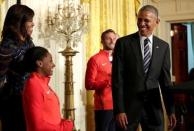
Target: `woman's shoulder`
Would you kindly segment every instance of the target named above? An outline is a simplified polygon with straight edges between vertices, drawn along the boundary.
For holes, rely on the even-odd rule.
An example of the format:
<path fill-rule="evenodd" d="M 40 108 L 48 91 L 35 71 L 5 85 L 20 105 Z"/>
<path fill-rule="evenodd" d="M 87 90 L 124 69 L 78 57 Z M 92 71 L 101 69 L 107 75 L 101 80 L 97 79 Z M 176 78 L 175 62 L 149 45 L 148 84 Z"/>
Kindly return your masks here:
<path fill-rule="evenodd" d="M 31 47 L 34 47 L 35 46 L 32 39 L 28 39 L 30 40 L 27 40 L 27 44 Z"/>
<path fill-rule="evenodd" d="M 0 48 L 3 48 L 11 50 L 16 50 L 24 47 L 28 47 L 29 48 L 34 46 L 34 44 L 32 40 L 33 39 L 31 39 L 24 41 L 24 43 L 23 44 L 19 43 L 20 42 L 16 39 L 7 37 L 8 38 L 4 38 L 0 43 Z"/>
<path fill-rule="evenodd" d="M 2 40 L 0 44 L 0 54 L 2 54 L 6 55 L 14 53 L 14 51 L 18 48 L 17 43 L 17 42 L 12 39 L 6 38 Z"/>
<path fill-rule="evenodd" d="M 3 39 L 5 40 L 1 41 L 0 46 L 0 57 L 4 58 L 9 57 L 10 57 L 14 54 L 15 48 L 16 48 L 13 40 L 9 39 Z"/>
<path fill-rule="evenodd" d="M 15 58 L 17 58 L 22 55 L 23 55 L 25 51 L 29 48 L 33 47 L 34 46 L 34 42 L 33 44 L 32 40 L 28 40 L 23 43 L 25 44 L 20 44 L 17 40 L 9 38 L 4 38 L 6 39 L 3 39 L 0 45 L 0 55 L 7 56 L 11 56 Z"/>
<path fill-rule="evenodd" d="M 14 38 L 6 37 L 8 38 L 3 38 L 1 42 L 0 46 L 6 48 L 17 48 L 18 44 L 17 40 L 14 39 Z"/>

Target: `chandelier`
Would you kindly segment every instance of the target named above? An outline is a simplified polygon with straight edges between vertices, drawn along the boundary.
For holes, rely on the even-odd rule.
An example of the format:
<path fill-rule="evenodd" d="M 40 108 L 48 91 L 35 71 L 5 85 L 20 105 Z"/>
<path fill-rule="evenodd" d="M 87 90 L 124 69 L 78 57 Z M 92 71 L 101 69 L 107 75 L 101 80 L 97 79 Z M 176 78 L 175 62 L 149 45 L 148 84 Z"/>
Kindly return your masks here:
<path fill-rule="evenodd" d="M 54 36 L 56 39 L 56 36 L 62 38 L 65 43 L 62 44 L 67 45 L 65 46 L 69 48 L 72 47 L 77 47 L 79 42 L 80 42 L 83 34 L 87 29 L 87 25 L 89 16 L 89 4 L 86 3 L 80 4 L 72 0 L 67 0 L 62 3 L 64 4 L 58 4 L 53 14 L 49 8 L 48 11 L 47 22 L 48 28 L 50 33 L 55 33 L 51 36 Z"/>

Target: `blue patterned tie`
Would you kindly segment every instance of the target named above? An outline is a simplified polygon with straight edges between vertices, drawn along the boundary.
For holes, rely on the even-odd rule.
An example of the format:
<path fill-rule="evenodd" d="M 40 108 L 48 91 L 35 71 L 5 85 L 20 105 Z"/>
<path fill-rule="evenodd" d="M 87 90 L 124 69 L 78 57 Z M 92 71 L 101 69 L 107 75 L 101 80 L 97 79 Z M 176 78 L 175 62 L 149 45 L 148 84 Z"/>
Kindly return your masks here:
<path fill-rule="evenodd" d="M 147 37 L 144 41 L 144 60 L 143 58 L 144 64 L 144 69 L 145 75 L 148 71 L 150 63 L 151 55 L 149 44 L 148 45 L 149 40 Z"/>

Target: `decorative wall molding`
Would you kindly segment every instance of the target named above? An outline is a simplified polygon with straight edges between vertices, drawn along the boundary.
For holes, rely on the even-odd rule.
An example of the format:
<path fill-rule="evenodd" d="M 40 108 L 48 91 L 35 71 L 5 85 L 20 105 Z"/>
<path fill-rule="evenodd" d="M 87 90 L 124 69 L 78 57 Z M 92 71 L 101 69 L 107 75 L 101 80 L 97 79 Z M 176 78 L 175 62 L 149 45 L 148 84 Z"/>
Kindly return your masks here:
<path fill-rule="evenodd" d="M 155 3 L 159 3 L 161 1 L 159 0 L 150 0 Z"/>
<path fill-rule="evenodd" d="M 181 0 L 176 0 L 175 2 L 175 6 L 176 12 L 180 12 L 182 10 L 181 5 Z"/>

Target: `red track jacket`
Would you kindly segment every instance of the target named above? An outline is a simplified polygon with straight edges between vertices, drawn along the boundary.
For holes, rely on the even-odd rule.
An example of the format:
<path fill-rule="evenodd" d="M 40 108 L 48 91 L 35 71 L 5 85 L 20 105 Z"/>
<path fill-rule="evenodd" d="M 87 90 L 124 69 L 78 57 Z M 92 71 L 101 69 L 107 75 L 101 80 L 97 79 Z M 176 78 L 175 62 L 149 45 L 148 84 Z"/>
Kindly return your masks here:
<path fill-rule="evenodd" d="M 48 83 L 50 79 L 49 77 L 42 76 L 35 72 L 30 75 L 30 76 L 25 85 L 23 93 L 23 106 L 25 115 L 27 131 L 72 131 L 73 125 L 74 124 L 70 121 L 65 120 L 61 119 L 60 111 L 59 102 L 57 95 L 54 92 L 49 86 Z"/>
<path fill-rule="evenodd" d="M 85 81 L 85 86 L 87 90 L 95 90 L 94 99 L 95 110 L 112 110 L 113 108 L 112 96 L 111 77 L 112 64 L 111 63 L 109 60 L 109 52 L 108 52 L 104 50 L 100 50 L 99 53 L 98 53 L 90 58 L 87 65 Z"/>

